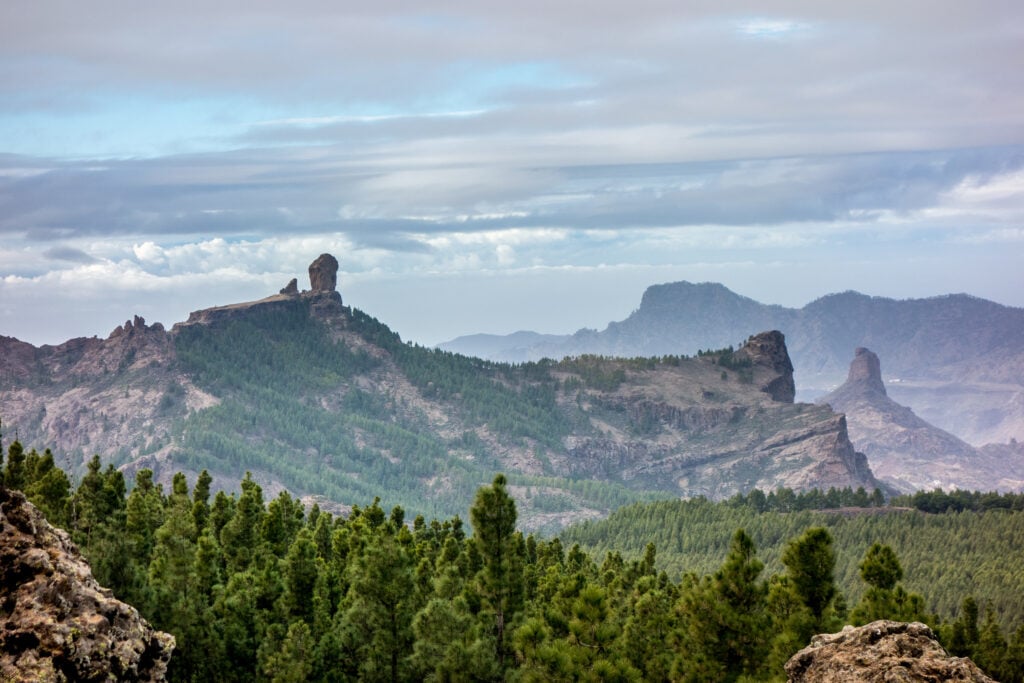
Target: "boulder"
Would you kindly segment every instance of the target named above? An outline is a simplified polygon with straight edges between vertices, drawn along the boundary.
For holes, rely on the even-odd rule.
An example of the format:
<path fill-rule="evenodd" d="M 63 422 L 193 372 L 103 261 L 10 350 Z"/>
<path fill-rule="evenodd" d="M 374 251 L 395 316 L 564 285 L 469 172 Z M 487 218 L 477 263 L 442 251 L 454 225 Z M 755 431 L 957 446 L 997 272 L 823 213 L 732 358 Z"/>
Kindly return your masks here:
<path fill-rule="evenodd" d="M 0 487 L 0 681 L 8 682 L 133 680 L 138 681 L 163 681 L 175 642 L 173 636 L 154 630 L 134 608 L 116 599 L 92 577 L 90 567 L 64 531 L 51 526 L 37 509 L 19 492 Z"/>
<path fill-rule="evenodd" d="M 818 635 L 813 638 L 811 644 L 794 655 L 785 665 L 789 683 L 907 683 L 949 681 L 968 681 L 978 683 L 994 683 L 993 679 L 980 670 L 970 659 L 953 657 L 941 646 L 932 630 L 923 623 L 907 623 L 881 620 L 859 627 L 848 626 L 838 633 Z"/>

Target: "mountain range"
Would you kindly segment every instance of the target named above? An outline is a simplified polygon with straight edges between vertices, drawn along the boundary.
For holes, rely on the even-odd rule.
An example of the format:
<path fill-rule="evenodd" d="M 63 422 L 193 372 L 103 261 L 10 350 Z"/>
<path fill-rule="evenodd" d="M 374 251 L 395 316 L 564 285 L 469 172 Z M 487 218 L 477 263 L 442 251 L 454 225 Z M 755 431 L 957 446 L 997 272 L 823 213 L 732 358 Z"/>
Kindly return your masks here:
<path fill-rule="evenodd" d="M 631 360 L 584 356 L 510 366 L 407 343 L 376 319 L 343 303 L 336 286 L 337 260 L 324 254 L 310 266 L 310 290 L 299 291 L 296 280 L 264 299 L 196 311 L 169 330 L 135 316 L 105 338 L 78 338 L 56 346 L 36 347 L 11 337 L 0 337 L 0 413 L 6 438 L 54 451 L 64 469 L 80 472 L 94 452 L 131 474 L 146 467 L 167 485 L 176 470 L 192 478 L 204 467 L 214 476 L 214 487 L 233 488 L 246 470 L 273 496 L 283 488 L 329 508 L 369 503 L 378 494 L 414 513 L 450 517 L 496 470 L 510 473 L 510 489 L 520 502 L 523 528 L 557 528 L 573 520 L 600 516 L 626 502 L 656 498 L 703 495 L 721 499 L 749 489 L 874 488 L 880 484 L 849 440 L 845 418 L 827 407 L 794 402 L 793 368 L 783 335 L 776 330 L 752 335 L 740 346 L 687 357 L 678 354 Z"/>
<path fill-rule="evenodd" d="M 604 330 L 583 329 L 571 335 L 543 335 L 527 331 L 505 336 L 484 334 L 461 337 L 439 345 L 443 349 L 483 358 L 515 362 L 587 354 L 600 354 L 624 357 L 695 353 L 700 349 L 725 347 L 745 338 L 753 330 L 776 329 L 784 332 L 794 364 L 799 399 L 811 400 L 838 387 L 844 380 L 850 355 L 856 347 L 868 347 L 885 360 L 891 378 L 887 387 L 892 398 L 910 407 L 924 419 L 975 446 L 1024 438 L 1024 311 L 964 294 L 905 300 L 866 296 L 853 291 L 824 296 L 798 309 L 763 304 L 732 292 L 721 284 L 678 282 L 651 286 L 644 292 L 639 308 L 622 321 L 609 323 Z"/>

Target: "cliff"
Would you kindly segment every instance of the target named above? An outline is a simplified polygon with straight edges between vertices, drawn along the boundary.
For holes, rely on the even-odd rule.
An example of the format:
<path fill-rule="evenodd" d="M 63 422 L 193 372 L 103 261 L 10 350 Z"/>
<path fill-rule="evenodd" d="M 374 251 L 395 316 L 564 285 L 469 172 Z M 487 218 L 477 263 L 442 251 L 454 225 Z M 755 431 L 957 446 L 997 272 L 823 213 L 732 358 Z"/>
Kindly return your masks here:
<path fill-rule="evenodd" d="M 52 527 L 35 507 L 19 492 L 0 487 L 0 680 L 13 682 L 76 681 L 163 681 L 174 644 L 174 636 L 153 630 L 134 608 L 115 599 L 110 592 L 96 583 L 87 564 L 64 531 Z"/>
<path fill-rule="evenodd" d="M 586 390 L 569 397 L 582 409 L 597 434 L 577 433 L 567 439 L 567 465 L 570 475 L 645 482 L 647 487 L 672 490 L 685 497 L 702 495 L 716 500 L 755 488 L 770 490 L 785 486 L 795 490 L 861 487 L 871 490 L 878 485 L 863 454 L 857 452 L 848 437 L 846 420 L 825 407 L 794 403 L 792 367 L 782 333 L 772 331 L 754 335 L 728 359 L 711 356 L 678 364 L 641 369 L 630 368 L 629 361 L 605 360 L 609 367 L 622 366 L 626 380 L 614 390 Z"/>

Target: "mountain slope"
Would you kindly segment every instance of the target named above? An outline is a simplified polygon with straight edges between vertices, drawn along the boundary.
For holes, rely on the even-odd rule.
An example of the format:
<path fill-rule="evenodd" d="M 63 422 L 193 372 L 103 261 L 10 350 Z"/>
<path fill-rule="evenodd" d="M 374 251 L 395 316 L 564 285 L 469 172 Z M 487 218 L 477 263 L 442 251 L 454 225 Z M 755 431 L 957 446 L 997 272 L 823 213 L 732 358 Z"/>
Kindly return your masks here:
<path fill-rule="evenodd" d="M 524 348 L 524 332 L 503 350 L 495 337 L 488 338 L 486 346 L 474 346 L 467 337 L 440 345 L 494 360 L 523 360 L 593 353 L 627 356 L 642 355 L 691 354 L 702 348 L 717 348 L 736 343 L 754 329 L 779 329 L 786 335 L 801 396 L 809 398 L 830 391 L 843 382 L 850 351 L 857 347 L 870 347 L 884 357 L 896 382 L 889 388 L 895 398 L 913 407 L 918 414 L 975 445 L 1024 437 L 1024 311 L 963 294 L 901 301 L 849 292 L 824 296 L 799 309 L 763 304 L 734 293 L 719 284 L 679 282 L 648 287 L 638 309 L 623 321 L 610 323 L 604 331 L 586 330 Z"/>
<path fill-rule="evenodd" d="M 416 512 L 447 517 L 497 470 L 510 472 L 512 488 L 522 500 L 526 527 L 559 526 L 572 519 L 596 517 L 623 503 L 654 497 L 704 495 L 721 498 L 754 487 L 875 487 L 877 483 L 848 440 L 844 419 L 825 407 L 793 403 L 792 367 L 781 333 L 753 336 L 743 347 L 692 358 L 617 360 L 591 356 L 511 366 L 407 344 L 376 319 L 344 305 L 330 274 L 311 269 L 312 290 L 299 292 L 294 284 L 266 299 L 198 311 L 169 331 L 136 318 L 105 339 L 73 340 L 57 347 L 35 348 L 7 337 L 0 341 L 0 410 L 8 431 L 16 430 L 24 443 L 48 445 L 77 467 L 95 451 L 113 459 L 129 473 L 148 466 L 165 482 L 176 469 L 194 474 L 205 467 L 215 475 L 215 485 L 232 488 L 246 469 L 273 495 L 282 488 L 340 505 L 363 504 L 379 494 Z"/>
<path fill-rule="evenodd" d="M 818 404 L 827 404 L 847 417 L 851 439 L 867 456 L 876 476 L 905 492 L 935 488 L 977 490 L 1020 490 L 1024 484 L 1024 458 L 1003 458 L 975 448 L 920 418 L 910 409 L 894 401 L 887 395 L 878 355 L 865 348 L 857 348 L 849 369 L 847 381 L 833 392 L 817 399 Z"/>

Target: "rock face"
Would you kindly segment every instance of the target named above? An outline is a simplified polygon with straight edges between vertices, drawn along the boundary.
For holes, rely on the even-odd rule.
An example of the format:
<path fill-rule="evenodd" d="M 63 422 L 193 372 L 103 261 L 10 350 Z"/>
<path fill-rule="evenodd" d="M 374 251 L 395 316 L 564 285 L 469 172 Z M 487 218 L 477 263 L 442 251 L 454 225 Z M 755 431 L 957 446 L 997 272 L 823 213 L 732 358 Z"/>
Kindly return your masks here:
<path fill-rule="evenodd" d="M 166 436 L 169 426 L 160 420 L 161 415 L 183 414 L 187 403 L 196 407 L 194 386 L 172 370 L 175 354 L 171 334 L 158 323 L 149 325 L 138 315 L 113 330 L 107 339 L 75 338 L 56 346 L 46 345 L 37 348 L 9 338 L 0 338 L 0 410 L 4 423 L 16 427 L 27 442 L 50 445 L 77 464 L 95 453 L 114 453 L 143 434 L 146 442 L 158 441 Z"/>
<path fill-rule="evenodd" d="M 337 284 L 337 273 L 339 266 L 337 259 L 330 254 L 324 254 L 320 255 L 309 267 L 309 273 L 311 288 L 313 292 L 332 292 L 336 290 Z"/>
<path fill-rule="evenodd" d="M 810 645 L 797 653 L 786 663 L 785 668 L 790 683 L 874 683 L 958 681 L 968 681 L 978 683 L 996 683 L 969 659 L 950 656 L 939 643 L 930 628 L 924 624 L 887 621 L 877 621 L 858 628 L 847 626 L 842 632 L 815 636 Z"/>
<path fill-rule="evenodd" d="M 773 490 L 783 486 L 797 490 L 860 487 L 871 490 L 879 486 L 863 453 L 857 452 L 848 436 L 846 419 L 821 406 L 793 403 L 793 375 L 784 337 L 778 330 L 753 335 L 732 357 L 732 362 L 750 361 L 741 368 L 750 375 L 743 380 L 738 373 L 726 374 L 711 358 L 643 371 L 625 369 L 629 361 L 608 361 L 610 368 L 621 362 L 627 381 L 615 389 L 581 391 L 567 395 L 565 401 L 582 410 L 592 427 L 565 439 L 566 454 L 549 453 L 552 465 L 569 475 L 645 483 L 649 488 L 664 488 L 669 481 L 682 497 L 703 496 L 718 500 L 754 488 Z"/>
<path fill-rule="evenodd" d="M 817 403 L 830 405 L 834 410 L 846 414 L 850 437 L 857 449 L 865 453 L 876 476 L 898 489 L 907 492 L 938 487 L 947 489 L 958 488 L 973 490 L 1021 490 L 1024 486 L 1024 458 L 1010 447 L 978 449 L 918 417 L 911 409 L 896 402 L 888 396 L 883 382 L 879 357 L 870 350 L 861 347 L 856 349 L 846 382 L 834 391 L 818 399 Z"/>
<path fill-rule="evenodd" d="M 65 532 L 51 526 L 37 509 L 19 492 L 0 487 L 0 680 L 7 682 L 140 680 L 145 681 L 163 681 L 174 644 L 174 636 L 154 630 L 131 606 L 117 600 L 94 580 L 89 567 Z"/>
<path fill-rule="evenodd" d="M 737 356 L 749 358 L 756 365 L 761 365 L 774 371 L 778 375 L 761 387 L 764 392 L 769 394 L 773 400 L 792 404 L 795 398 L 795 383 L 793 374 L 794 368 L 789 356 L 784 336 L 779 330 L 760 333 L 751 337 L 737 352 Z"/>
<path fill-rule="evenodd" d="M 883 395 L 887 395 L 881 373 L 880 360 L 876 354 L 865 348 L 859 347 L 854 350 L 854 358 L 850 365 L 846 384 L 863 386 L 864 390 L 877 392 Z"/>

